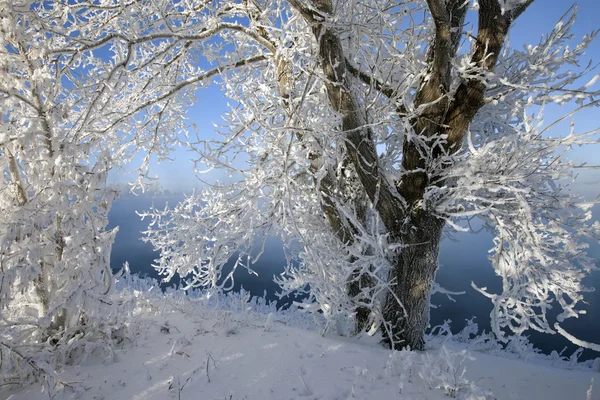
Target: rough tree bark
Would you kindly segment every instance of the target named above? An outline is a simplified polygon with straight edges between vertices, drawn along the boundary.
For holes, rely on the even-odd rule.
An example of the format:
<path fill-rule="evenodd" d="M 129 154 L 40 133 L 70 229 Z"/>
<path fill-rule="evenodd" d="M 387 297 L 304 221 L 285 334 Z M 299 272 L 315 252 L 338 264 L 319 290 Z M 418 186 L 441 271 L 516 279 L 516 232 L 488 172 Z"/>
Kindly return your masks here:
<path fill-rule="evenodd" d="M 348 156 L 369 199 L 379 214 L 392 240 L 403 245 L 389 260 L 392 267 L 389 277 L 392 289 L 383 311 L 384 342 L 392 348 L 409 347 L 418 351 L 424 348 L 424 333 L 429 323 L 429 299 L 438 264 L 439 247 L 444 221 L 439 219 L 423 204 L 426 188 L 432 184 L 445 184 L 434 176 L 434 167 L 442 155 L 455 152 L 460 148 L 470 123 L 483 104 L 485 85 L 480 79 L 470 79 L 460 82 L 455 92 L 450 92 L 452 62 L 458 50 L 467 6 L 463 0 L 426 0 L 435 24 L 435 37 L 430 46 L 427 60 L 428 69 L 415 97 L 415 108 L 423 111 L 413 120 L 413 129 L 425 142 L 425 146 L 434 146 L 434 140 L 426 140 L 442 134 L 448 135 L 446 143 L 429 149 L 432 159 L 424 159 L 417 146 L 424 146 L 406 138 L 403 145 L 402 179 L 393 187 L 383 175 L 379 165 L 372 133 L 363 118 L 362 106 L 351 93 L 351 74 L 366 82 L 375 83 L 385 96 L 394 97 L 394 91 L 387 88 L 385 82 L 377 82 L 367 74 L 352 67 L 346 60 L 341 40 L 331 26 L 324 23 L 333 13 L 332 0 L 313 0 L 311 8 L 296 0 L 289 1 L 299 11 L 311 26 L 318 44 L 322 70 L 326 78 L 325 84 L 331 107 L 340 114 L 342 121 L 340 129 L 346 133 Z M 471 60 L 473 65 L 487 71 L 493 70 L 510 25 L 534 0 L 529 0 L 509 12 L 503 13 L 498 0 L 480 0 L 478 35 Z M 332 218 L 327 218 L 335 230 L 338 224 Z"/>

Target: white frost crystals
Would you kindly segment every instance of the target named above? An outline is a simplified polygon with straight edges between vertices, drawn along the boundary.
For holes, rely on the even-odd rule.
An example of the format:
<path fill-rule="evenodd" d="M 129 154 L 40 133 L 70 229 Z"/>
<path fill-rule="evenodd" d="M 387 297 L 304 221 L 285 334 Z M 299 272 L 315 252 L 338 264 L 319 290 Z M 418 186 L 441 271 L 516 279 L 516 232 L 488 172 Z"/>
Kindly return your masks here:
<path fill-rule="evenodd" d="M 115 165 L 111 152 L 115 147 L 107 135 L 97 135 L 89 117 L 93 108 L 100 105 L 106 95 L 98 86 L 105 77 L 105 65 L 87 54 L 63 56 L 62 50 L 67 46 L 62 35 L 48 35 L 46 29 L 57 21 L 51 9 L 34 14 L 31 1 L 0 2 L 2 17 L 0 28 L 0 141 L 0 272 L 0 377 L 2 384 L 20 385 L 34 378 L 45 379 L 49 392 L 56 386 L 55 373 L 65 365 L 79 362 L 94 353 L 113 358 L 113 346 L 122 341 L 128 329 L 129 313 L 121 300 L 118 305 L 113 299 L 115 281 L 110 268 L 110 251 L 117 229 L 107 230 L 108 212 L 117 193 L 106 186 L 108 171 Z M 84 68 L 93 78 L 79 76 Z"/>
<path fill-rule="evenodd" d="M 598 105 L 597 77 L 591 68 L 573 69 L 599 32 L 592 32 L 573 44 L 572 30 L 577 8 L 571 8 L 553 30 L 535 45 L 518 49 L 505 45 L 496 69 L 483 74 L 467 55 L 458 54 L 453 75 L 457 82 L 480 78 L 486 85 L 484 104 L 472 122 L 462 150 L 435 159 L 436 146 L 443 147 L 445 135 L 427 139 L 414 133 L 411 122 L 426 106 L 411 110 L 411 95 L 419 83 L 431 26 L 416 26 L 409 30 L 394 28 L 401 14 L 371 16 L 369 8 L 339 6 L 335 28 L 347 35 L 348 64 L 372 71 L 372 76 L 356 74 L 352 88 L 360 103 L 368 105 L 364 119 L 369 121 L 386 182 L 402 179 L 403 141 L 407 138 L 420 144 L 428 176 L 438 178 L 428 186 L 421 205 L 458 229 L 461 220 L 478 215 L 495 234 L 490 260 L 504 287 L 498 295 L 476 287 L 493 302 L 492 324 L 495 335 L 520 334 L 529 329 L 556 334 L 546 312 L 553 306 L 562 308 L 559 320 L 580 315 L 579 306 L 586 290 L 581 281 L 595 266 L 585 254 L 584 238 L 596 240 L 600 232 L 590 224 L 590 205 L 578 198 L 568 184 L 575 164 L 567 158 L 570 147 L 599 143 L 597 129 L 583 134 L 560 132 L 560 122 Z M 255 68 L 222 69 L 223 90 L 238 105 L 226 115 L 227 126 L 221 129 L 219 138 L 199 139 L 192 146 L 202 164 L 225 168 L 237 178 L 234 184 L 219 184 L 169 210 L 152 210 L 146 214 L 154 219 L 147 237 L 163 255 L 157 267 L 168 279 L 178 273 L 189 278 L 188 285 L 223 289 L 222 265 L 237 252 L 236 265 L 251 269 L 252 254 L 262 254 L 252 234 L 277 236 L 283 239 L 290 261 L 286 275 L 277 279 L 285 291 L 308 291 L 311 299 L 303 306 L 325 317 L 327 325 L 345 332 L 343 320 L 355 318 L 360 307 L 370 311 L 370 321 L 380 321 L 381 307 L 389 290 L 389 259 L 405 244 L 391 241 L 372 201 L 365 200 L 362 186 L 348 162 L 344 132 L 338 131 L 341 116 L 327 107 L 326 88 L 317 68 L 316 46 L 296 11 L 284 2 L 268 2 L 263 5 L 260 24 L 269 45 L 254 37 L 253 25 L 213 36 L 240 43 L 233 53 L 209 53 L 224 65 L 245 57 Z M 571 104 L 577 108 L 558 120 L 542 121 L 544 110 L 552 104 Z M 202 17 L 202 24 L 218 24 L 222 15 L 215 11 Z M 525 5 L 528 1 L 500 2 L 507 12 Z M 393 101 L 385 101 L 383 81 L 395 89 Z M 336 209 L 342 223 L 332 222 L 332 213 L 323 218 L 323 208 Z M 354 42 L 351 27 L 360 30 L 364 43 Z M 351 296 L 345 283 L 359 282 L 359 289 Z M 277 51 L 277 63 L 269 62 L 273 48 Z M 397 51 L 391 43 L 403 43 L 403 51 Z M 350 230 L 352 240 L 339 240 Z M 383 9 L 381 3 L 372 2 L 372 9 Z M 281 51 L 280 43 L 294 43 Z M 206 50 L 200 39 L 194 45 Z M 434 138 L 438 144 L 427 148 Z M 390 28 L 382 34 L 381 25 Z M 185 32 L 191 25 L 180 26 Z"/>
<path fill-rule="evenodd" d="M 171 10 L 177 29 L 173 34 L 154 26 L 155 33 L 171 38 L 174 58 L 179 37 L 190 37 L 190 47 L 202 52 L 208 60 L 219 60 L 223 91 L 236 105 L 225 116 L 227 125 L 220 129 L 218 138 L 199 138 L 187 144 L 197 153 L 199 165 L 225 169 L 236 178 L 234 183 L 217 185 L 168 210 L 151 210 L 145 214 L 153 220 L 146 237 L 163 255 L 157 267 L 168 280 L 176 274 L 187 277 L 186 287 L 201 286 L 217 290 L 230 288 L 232 275 L 222 276 L 224 264 L 237 253 L 234 264 L 252 270 L 252 262 L 262 254 L 262 238 L 271 235 L 282 238 L 290 261 L 285 276 L 277 278 L 285 293 L 295 291 L 308 292 L 310 296 L 303 306 L 326 318 L 326 326 L 347 332 L 343 321 L 356 318 L 359 308 L 369 312 L 369 322 L 381 321 L 381 308 L 393 282 L 388 282 L 389 261 L 406 244 L 391 240 L 374 201 L 365 198 L 363 187 L 348 159 L 347 133 L 338 129 L 344 117 L 328 107 L 327 82 L 319 71 L 318 45 L 297 9 L 285 2 L 271 1 L 243 10 L 233 7 L 229 13 L 209 7 L 194 23 L 176 17 L 182 10 Z M 547 312 L 552 306 L 561 308 L 560 320 L 581 315 L 578 308 L 586 290 L 581 281 L 595 266 L 585 254 L 584 239 L 598 240 L 599 231 L 590 224 L 589 204 L 576 197 L 568 183 L 575 165 L 567 157 L 570 147 L 598 143 L 598 130 L 577 135 L 574 124 L 571 132 L 560 132 L 560 120 L 542 121 L 545 108 L 568 104 L 577 108 L 562 119 L 597 106 L 597 77 L 591 67 L 575 68 L 598 33 L 594 31 L 575 42 L 571 33 L 577 8 L 570 9 L 552 31 L 533 46 L 512 48 L 506 43 L 495 69 L 484 73 L 471 60 L 472 53 L 457 54 L 451 75 L 453 91 L 462 81 L 481 80 L 485 85 L 483 106 L 472 121 L 462 150 L 436 156 L 448 138 L 443 134 L 426 138 L 414 132 L 412 121 L 430 105 L 413 108 L 413 94 L 427 72 L 423 67 L 433 26 L 420 24 L 409 29 L 398 28 L 419 13 L 420 8 L 396 10 L 390 1 L 388 14 L 372 11 L 386 9 L 381 2 L 354 3 L 339 1 L 335 20 L 329 21 L 343 37 L 352 91 L 357 103 L 366 108 L 357 118 L 370 127 L 383 177 L 379 184 L 400 182 L 408 173 L 402 169 L 404 140 L 416 142 L 425 164 L 423 171 L 432 179 L 419 206 L 458 228 L 462 219 L 479 216 L 495 234 L 490 260 L 503 285 L 502 293 L 490 293 L 484 288 L 477 289 L 493 301 L 492 326 L 496 335 L 521 334 L 529 329 L 556 334 Z M 226 52 L 203 37 L 193 37 L 193 26 L 222 27 L 210 40 L 230 42 L 236 51 Z M 223 17 L 241 14 L 247 16 L 251 23 L 230 29 L 223 24 Z M 159 65 L 163 55 L 154 55 L 166 45 L 151 51 L 152 43 L 143 43 L 147 52 L 143 62 Z M 529 1 L 500 1 L 506 14 L 527 5 Z M 188 83 L 194 74 L 212 79 L 213 70 L 183 73 L 181 83 Z M 355 282 L 357 289 L 350 296 L 348 287 Z M 359 30 L 362 40 L 356 40 L 353 29 Z M 173 83 L 165 93 L 170 93 L 178 87 Z"/>
<path fill-rule="evenodd" d="M 492 315 L 492 328 L 499 337 L 504 336 L 503 327 L 519 334 L 528 329 L 555 334 L 545 312 L 557 301 L 563 312 L 557 317 L 560 322 L 565 318 L 576 317 L 582 312 L 575 309 L 587 290 L 581 280 L 596 268 L 594 259 L 585 255 L 585 238 L 597 239 L 600 234 L 596 226 L 586 224 L 591 218 L 590 204 L 571 194 L 568 185 L 555 183 L 569 178 L 573 164 L 560 156 L 560 150 L 573 145 L 584 144 L 593 140 L 590 134 L 570 135 L 564 138 L 546 138 L 541 131 L 541 121 L 525 119 L 517 128 L 517 134 L 465 149 L 468 155 L 449 172 L 456 180 L 456 185 L 448 189 L 448 195 L 436 207 L 444 216 L 478 215 L 494 228 L 496 235 L 490 258 L 497 275 L 502 278 L 503 292 L 497 295 L 488 293 L 485 288 L 474 287 L 491 299 L 494 304 Z M 468 205 L 464 205 L 465 196 L 470 200 Z"/>
<path fill-rule="evenodd" d="M 570 147 L 598 143 L 597 128 L 586 133 L 562 132 L 560 121 L 541 121 L 544 110 L 566 104 L 577 109 L 564 117 L 598 106 L 598 81 L 591 68 L 578 67 L 597 31 L 576 42 L 570 33 L 576 14 L 574 7 L 538 45 L 515 49 L 503 43 L 512 21 L 529 1 L 480 0 L 478 10 L 459 0 L 417 0 L 400 6 L 396 0 L 334 1 L 262 0 L 258 1 L 80 0 L 42 3 L 23 0 L 0 3 L 2 13 L 0 67 L 0 162 L 3 166 L 0 190 L 0 292 L 2 346 L 20 366 L 42 365 L 7 341 L 11 336 L 19 346 L 69 349 L 68 361 L 79 358 L 77 343 L 99 343 L 108 351 L 127 326 L 126 314 L 111 299 L 114 281 L 108 260 L 115 231 L 106 231 L 107 215 L 116 193 L 106 187 L 107 173 L 143 152 L 136 188 L 145 186 L 151 157 L 164 161 L 178 144 L 194 152 L 197 169 L 220 169 L 232 176 L 229 182 L 215 184 L 171 208 L 144 213 L 151 223 L 145 237 L 162 254 L 156 268 L 168 280 L 179 274 L 187 288 L 206 287 L 209 295 L 233 288 L 233 272 L 240 266 L 253 273 L 252 264 L 265 252 L 264 236 L 281 237 L 288 259 L 286 273 L 277 279 L 284 293 L 294 291 L 309 294 L 301 306 L 341 333 L 351 333 L 348 322 L 358 321 L 355 332 L 370 327 L 392 327 L 422 347 L 443 222 L 459 228 L 462 219 L 479 216 L 496 235 L 490 260 L 503 285 L 500 294 L 478 289 L 493 301 L 492 326 L 498 338 L 532 329 L 548 333 L 563 332 L 554 323 L 580 315 L 579 305 L 586 290 L 581 281 L 595 266 L 584 253 L 583 238 L 599 239 L 598 225 L 591 226 L 589 204 L 582 203 L 566 184 L 575 165 L 565 157 Z M 219 85 L 232 104 L 216 136 L 188 134 L 186 113 L 211 82 Z M 475 37 L 464 27 L 465 15 L 478 12 L 493 16 Z M 562 310 L 554 322 L 547 312 L 551 306 Z M 2 364 L 6 376 L 18 369 Z M 418 328 L 401 329 L 405 320 Z M 224 270 L 233 256 L 233 271 Z M 488 43 L 498 50 L 490 55 Z"/>
<path fill-rule="evenodd" d="M 526 4 L 531 2 L 533 0 L 498 0 L 502 9 L 503 13 L 509 12 L 520 6 L 524 6 Z"/>

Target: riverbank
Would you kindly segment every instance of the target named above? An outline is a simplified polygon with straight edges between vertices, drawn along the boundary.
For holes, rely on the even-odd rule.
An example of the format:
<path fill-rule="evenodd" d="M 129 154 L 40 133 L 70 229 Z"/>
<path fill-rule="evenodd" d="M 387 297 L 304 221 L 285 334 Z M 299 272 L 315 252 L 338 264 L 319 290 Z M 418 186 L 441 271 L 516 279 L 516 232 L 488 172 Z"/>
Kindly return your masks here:
<path fill-rule="evenodd" d="M 467 332 L 461 336 L 438 335 L 430 338 L 426 352 L 392 352 L 379 346 L 377 339 L 366 335 L 358 338 L 345 338 L 328 334 L 323 337 L 311 317 L 292 310 L 281 312 L 261 301 L 250 301 L 248 296 L 233 294 L 218 301 L 172 294 L 165 295 L 154 292 L 130 291 L 137 299 L 129 340 L 120 344 L 110 359 L 91 357 L 82 365 L 67 368 L 57 376 L 59 383 L 53 399 L 161 400 L 165 399 L 256 400 L 437 399 L 455 398 L 466 399 L 600 399 L 600 359 L 581 363 L 571 360 L 528 353 L 526 344 L 503 350 L 484 337 L 473 339 Z M 40 384 L 24 388 L 0 388 L 0 399 L 27 400 L 49 399 Z"/>

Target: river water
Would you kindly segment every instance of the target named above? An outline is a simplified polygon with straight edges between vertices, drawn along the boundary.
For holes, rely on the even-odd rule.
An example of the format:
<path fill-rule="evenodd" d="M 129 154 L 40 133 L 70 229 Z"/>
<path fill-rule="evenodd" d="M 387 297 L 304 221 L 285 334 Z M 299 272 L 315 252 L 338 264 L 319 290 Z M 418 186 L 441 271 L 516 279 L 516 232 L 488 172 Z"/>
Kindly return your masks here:
<path fill-rule="evenodd" d="M 492 307 L 491 301 L 471 288 L 472 280 L 478 287 L 487 287 L 490 292 L 499 292 L 501 287 L 500 277 L 496 276 L 487 258 L 489 249 L 492 245 L 492 235 L 484 230 L 476 234 L 470 233 L 454 233 L 442 242 L 440 257 L 440 268 L 437 275 L 437 281 L 443 287 L 451 291 L 465 291 L 463 295 L 455 296 L 455 302 L 450 301 L 444 296 L 437 294 L 431 300 L 438 307 L 431 310 L 431 326 L 438 325 L 450 319 L 453 332 L 463 329 L 466 320 L 474 317 L 481 330 L 490 331 L 490 314 Z M 151 245 L 140 240 L 141 232 L 147 228 L 148 220 L 142 221 L 135 211 L 147 210 L 152 204 L 158 208 L 163 208 L 166 203 L 174 205 L 184 197 L 175 195 L 148 197 L 127 194 L 116 201 L 109 215 L 109 228 L 120 226 L 111 255 L 111 265 L 114 270 L 120 269 L 127 260 L 132 272 L 158 278 L 156 271 L 150 265 L 159 255 L 153 251 Z M 248 274 L 245 269 L 236 270 L 234 291 L 242 286 L 253 295 L 263 296 L 266 292 L 267 299 L 274 300 L 278 287 L 272 280 L 273 276 L 282 272 L 286 261 L 280 242 L 276 239 L 271 239 L 268 243 L 265 253 L 253 267 L 258 272 L 258 276 Z M 600 291 L 585 294 L 587 303 L 584 308 L 588 313 L 577 319 L 570 319 L 561 324 L 565 330 L 584 341 L 600 343 Z M 534 345 L 545 353 L 555 350 L 560 352 L 566 347 L 565 355 L 570 355 L 577 347 L 559 335 L 550 335 L 534 332 L 526 334 Z M 600 271 L 596 271 L 587 281 L 587 286 L 600 288 Z M 596 244 L 590 247 L 589 254 L 597 260 L 600 267 L 600 246 Z M 586 350 L 582 355 L 581 360 L 600 357 L 599 353 Z"/>

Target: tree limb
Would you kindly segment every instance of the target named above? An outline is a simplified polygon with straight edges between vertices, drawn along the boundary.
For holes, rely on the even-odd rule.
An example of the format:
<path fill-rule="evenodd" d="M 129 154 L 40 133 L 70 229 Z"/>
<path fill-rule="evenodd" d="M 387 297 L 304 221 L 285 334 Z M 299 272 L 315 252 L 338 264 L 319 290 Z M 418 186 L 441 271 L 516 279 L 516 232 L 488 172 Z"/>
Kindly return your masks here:
<path fill-rule="evenodd" d="M 372 75 L 360 70 L 351 63 L 350 60 L 346 59 L 346 67 L 349 72 L 360 80 L 367 85 L 372 86 L 389 99 L 396 101 L 397 90 L 379 80 Z M 395 106 L 397 110 L 400 114 L 409 114 L 406 108 L 403 104 L 396 102 Z"/>
<path fill-rule="evenodd" d="M 534 0 L 530 0 L 511 11 L 503 14 L 498 0 L 480 0 L 478 35 L 476 39 L 475 50 L 471 59 L 471 66 L 485 73 L 493 71 L 511 24 L 518 16 L 522 14 Z M 469 125 L 477 112 L 484 104 L 485 85 L 483 79 L 479 78 L 470 78 L 460 84 L 450 105 L 443 125 L 447 127 L 448 141 L 447 148 L 451 151 L 457 151 L 460 147 Z"/>
<path fill-rule="evenodd" d="M 384 176 L 380 168 L 372 133 L 362 120 L 359 105 L 350 90 L 349 73 L 341 41 L 331 28 L 321 23 L 313 22 L 313 33 L 318 41 L 319 53 L 322 69 L 326 78 L 324 82 L 330 103 L 333 109 L 340 114 L 342 121 L 341 128 L 345 135 L 347 152 L 363 187 L 369 199 L 380 215 L 388 231 L 392 234 L 399 231 L 403 221 L 402 215 L 404 207 L 404 203 Z M 332 11 L 332 5 L 330 0 L 314 0 L 313 5 L 318 11 L 320 15 L 329 15 Z M 304 8 L 301 13 L 310 17 L 313 11 L 309 8 Z M 297 0 L 292 0 L 292 4 L 299 4 Z"/>
<path fill-rule="evenodd" d="M 428 0 L 427 2 L 435 24 L 435 38 L 429 49 L 427 60 L 427 72 L 423 75 L 415 100 L 415 108 L 421 110 L 413 126 L 415 133 L 429 138 L 440 133 L 444 117 L 448 108 L 452 61 L 455 57 L 462 32 L 462 27 L 467 9 L 465 2 L 461 0 Z M 429 183 L 426 161 L 418 147 L 420 145 L 406 136 L 403 145 L 403 153 L 402 164 L 404 175 L 399 185 L 399 191 L 409 204 L 415 205 L 422 199 L 425 189 Z"/>
<path fill-rule="evenodd" d="M 213 77 L 227 70 L 241 67 L 247 65 L 266 60 L 268 56 L 262 55 L 249 58 L 237 61 L 237 62 L 214 68 L 192 78 L 186 80 L 174 86 L 169 90 L 161 95 L 138 106 L 123 115 L 108 126 L 105 130 L 111 129 L 126 119 L 132 116 L 138 112 L 146 108 L 170 97 L 181 90 L 191 85 Z"/>

